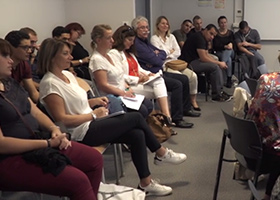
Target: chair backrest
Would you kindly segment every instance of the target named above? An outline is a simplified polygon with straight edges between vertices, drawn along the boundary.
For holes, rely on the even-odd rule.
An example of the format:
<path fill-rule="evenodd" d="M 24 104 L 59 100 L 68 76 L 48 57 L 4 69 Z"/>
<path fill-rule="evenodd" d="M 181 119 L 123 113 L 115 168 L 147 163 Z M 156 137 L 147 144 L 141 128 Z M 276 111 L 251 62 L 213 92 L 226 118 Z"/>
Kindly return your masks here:
<path fill-rule="evenodd" d="M 258 130 L 254 121 L 237 118 L 223 111 L 222 111 L 228 127 L 229 134 L 229 138 L 232 148 L 238 153 L 248 158 L 255 159 L 261 159 L 262 155 L 262 143 L 261 138 L 258 132 Z"/>
<path fill-rule="evenodd" d="M 257 87 L 258 83 L 259 82 L 255 79 L 249 78 L 245 78 L 247 79 L 245 80 L 250 90 L 251 96 L 254 97 Z"/>
<path fill-rule="evenodd" d="M 91 87 L 93 91 L 93 92 L 95 95 L 96 96 L 100 96 L 100 94 L 98 90 L 98 88 L 95 81 L 92 70 L 89 68 L 89 70 L 88 68 L 91 79 L 92 82 Z"/>

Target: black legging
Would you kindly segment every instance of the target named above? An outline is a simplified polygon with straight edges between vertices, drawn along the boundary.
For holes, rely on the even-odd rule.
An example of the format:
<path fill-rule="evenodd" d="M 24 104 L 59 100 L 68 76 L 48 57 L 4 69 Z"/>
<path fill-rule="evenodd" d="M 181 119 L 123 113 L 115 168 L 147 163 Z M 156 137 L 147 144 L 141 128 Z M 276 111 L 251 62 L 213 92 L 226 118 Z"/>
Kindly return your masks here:
<path fill-rule="evenodd" d="M 140 179 L 148 177 L 150 174 L 147 157 L 147 152 L 146 147 L 148 147 L 151 152 L 154 152 L 160 148 L 161 144 L 157 140 L 154 135 L 152 131 L 140 113 L 136 112 L 131 112 L 120 116 L 109 118 L 104 120 L 96 121 L 91 122 L 88 130 L 82 142 L 83 143 L 90 146 L 98 146 L 107 143 L 123 143 L 131 145 L 131 152 L 132 160 L 137 170 Z"/>

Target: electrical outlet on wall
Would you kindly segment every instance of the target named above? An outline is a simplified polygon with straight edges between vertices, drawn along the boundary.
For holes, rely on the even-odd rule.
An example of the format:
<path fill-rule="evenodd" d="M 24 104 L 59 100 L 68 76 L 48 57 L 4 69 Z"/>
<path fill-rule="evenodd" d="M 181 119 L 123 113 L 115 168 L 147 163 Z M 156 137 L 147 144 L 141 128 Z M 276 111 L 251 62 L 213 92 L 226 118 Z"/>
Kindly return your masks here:
<path fill-rule="evenodd" d="M 236 17 L 242 17 L 243 15 L 243 13 L 241 9 L 237 9 L 236 12 Z"/>

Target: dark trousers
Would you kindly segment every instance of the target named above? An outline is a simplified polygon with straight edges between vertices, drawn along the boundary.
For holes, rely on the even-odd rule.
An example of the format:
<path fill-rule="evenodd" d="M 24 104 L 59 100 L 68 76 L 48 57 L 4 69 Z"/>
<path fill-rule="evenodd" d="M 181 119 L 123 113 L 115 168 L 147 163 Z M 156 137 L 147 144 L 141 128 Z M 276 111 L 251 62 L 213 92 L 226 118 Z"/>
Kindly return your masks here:
<path fill-rule="evenodd" d="M 20 155 L 11 156 L 1 161 L 0 162 L 0 190 L 13 191 L 28 191 L 59 196 L 67 196 L 72 200 L 96 200 L 102 174 L 103 160 L 102 156 L 99 152 L 92 148 L 76 142 L 72 142 L 72 146 L 65 150 L 60 151 L 72 160 L 72 165 L 67 165 L 61 173 L 57 176 L 55 176 L 50 173 L 43 173 L 42 167 L 35 164 L 26 162 Z"/>
<path fill-rule="evenodd" d="M 210 62 L 203 62 L 199 60 L 193 60 L 190 64 L 194 71 L 194 72 L 199 73 L 205 72 L 206 76 L 210 78 L 210 80 L 212 88 L 212 95 L 220 94 L 223 90 L 223 76 L 222 71 L 218 65 Z"/>
<path fill-rule="evenodd" d="M 151 112 L 152 112 L 153 108 L 153 104 L 152 104 L 151 100 L 150 100 L 146 98 L 145 97 L 138 111 L 140 113 L 141 113 L 142 116 L 146 119 Z M 130 112 L 135 112 L 136 110 L 131 109 L 127 108 L 127 111 Z"/>
<path fill-rule="evenodd" d="M 177 74 L 168 72 L 163 72 L 163 76 L 166 86 L 168 92 L 171 92 L 171 116 L 174 121 L 183 119 L 183 113 L 189 111 L 191 108 L 190 98 L 189 85 L 189 80 L 187 76 L 181 74 Z"/>
<path fill-rule="evenodd" d="M 148 147 L 151 152 L 154 152 L 160 148 L 161 146 L 155 137 L 152 131 L 140 113 L 136 112 L 130 112 L 123 115 L 106 119 L 106 120 L 95 121 L 91 122 L 88 130 L 82 142 L 83 143 L 90 146 L 98 146 L 107 143 L 123 143 L 127 144 L 131 146 L 131 152 L 132 160 L 135 166 L 138 173 L 140 179 L 145 178 L 150 175 L 148 164 L 146 147 Z"/>

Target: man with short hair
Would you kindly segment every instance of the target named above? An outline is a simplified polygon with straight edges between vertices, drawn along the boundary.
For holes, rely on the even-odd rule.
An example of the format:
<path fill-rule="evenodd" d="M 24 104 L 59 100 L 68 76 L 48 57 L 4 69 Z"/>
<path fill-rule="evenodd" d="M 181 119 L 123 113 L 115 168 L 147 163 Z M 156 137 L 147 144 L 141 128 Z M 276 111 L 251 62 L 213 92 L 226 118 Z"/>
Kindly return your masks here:
<path fill-rule="evenodd" d="M 22 84 L 29 94 L 30 97 L 34 103 L 37 103 L 39 98 L 39 93 L 33 83 L 32 79 L 31 68 L 27 61 L 28 61 L 29 58 L 32 51 L 32 48 L 29 35 L 24 32 L 20 31 L 11 31 L 6 35 L 5 40 L 6 40 L 11 44 L 12 48 L 12 55 L 11 57 L 14 62 L 13 64 L 12 73 L 12 77 L 17 81 Z"/>
<path fill-rule="evenodd" d="M 181 25 L 181 28 L 174 31 L 172 33 L 175 37 L 181 49 L 182 49 L 183 46 L 187 38 L 187 35 L 192 28 L 193 26 L 191 20 L 187 19 L 183 21 Z"/>
<path fill-rule="evenodd" d="M 241 54 L 241 58 L 245 56 L 246 56 L 249 61 L 250 65 L 249 70 L 246 65 L 243 65 L 243 69 L 246 74 L 251 78 L 259 79 L 257 78 L 259 78 L 261 74 L 268 73 L 268 72 L 263 56 L 257 51 L 261 49 L 261 47 L 260 40 L 261 42 L 260 36 L 257 30 L 255 29 L 251 29 L 246 21 L 241 21 L 239 24 L 239 31 L 235 33 L 234 37 L 240 54 Z"/>
<path fill-rule="evenodd" d="M 62 26 L 58 26 L 54 28 L 52 32 L 52 37 L 58 39 L 63 40 L 69 42 L 70 36 L 70 31 L 64 27 Z"/>
<path fill-rule="evenodd" d="M 189 37 L 193 34 L 195 33 L 203 30 L 202 25 L 203 22 L 201 17 L 197 15 L 196 14 L 193 18 L 193 22 L 192 25 L 193 23 L 193 28 L 191 29 L 187 35 L 187 37 Z"/>
<path fill-rule="evenodd" d="M 29 35 L 31 44 L 31 52 L 29 58 L 29 63 L 31 67 L 31 70 L 33 82 L 37 90 L 39 90 L 39 84 L 40 80 L 41 80 L 39 75 L 37 73 L 37 59 L 38 51 L 40 47 L 40 46 L 38 43 L 37 45 L 38 39 L 37 33 L 33 29 L 28 27 L 23 27 L 25 28 L 21 28 L 20 31 L 24 32 Z M 37 52 L 34 51 L 37 50 Z"/>
<path fill-rule="evenodd" d="M 183 47 L 179 58 L 189 63 L 189 65 L 193 68 L 194 72 L 198 73 L 205 73 L 207 77 L 211 77 L 210 78 L 212 93 L 212 100 L 221 102 L 225 101 L 230 100 L 230 96 L 223 91 L 223 78 L 222 69 L 228 68 L 225 62 L 222 62 L 215 59 L 209 54 L 208 49 L 209 45 L 207 44 L 212 41 L 216 35 L 218 31 L 215 25 L 209 23 L 204 30 L 195 33 L 188 38 Z"/>

